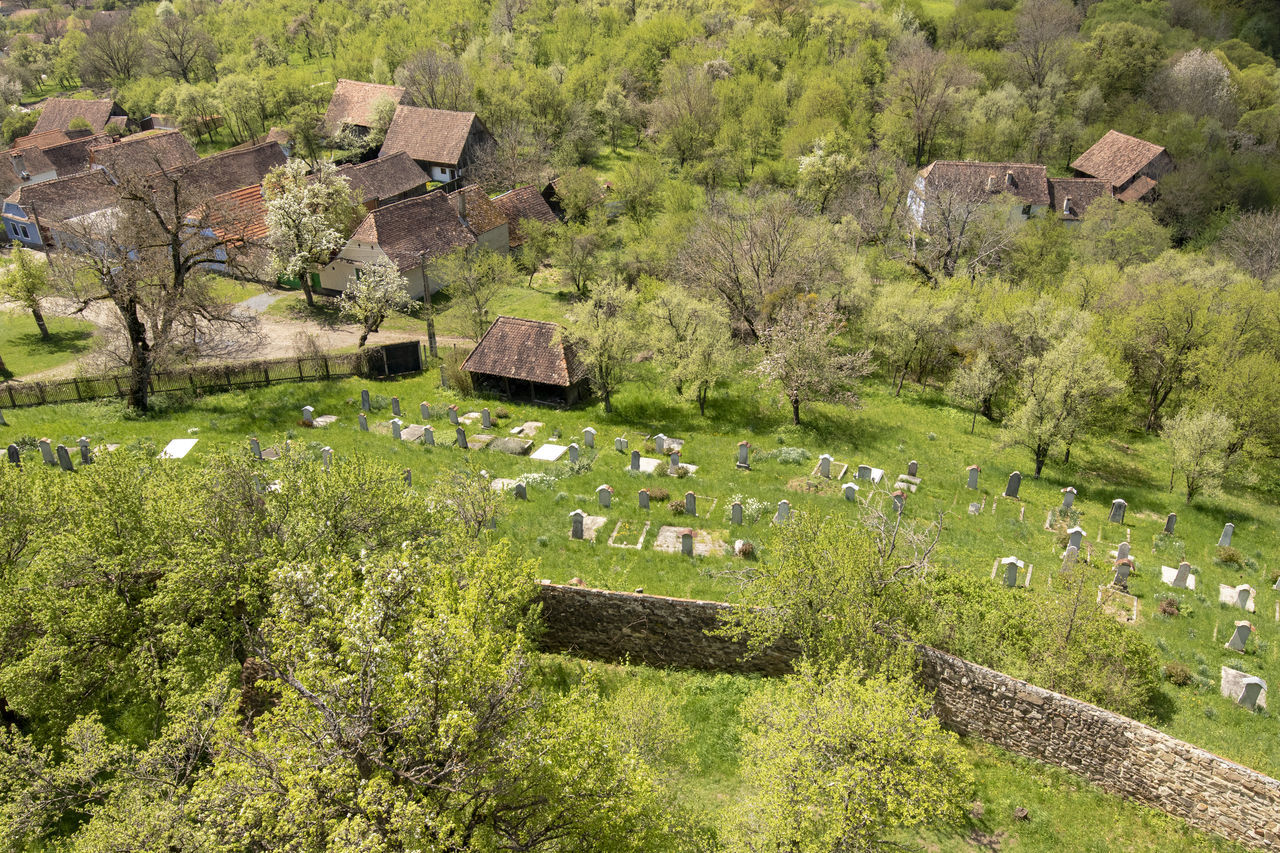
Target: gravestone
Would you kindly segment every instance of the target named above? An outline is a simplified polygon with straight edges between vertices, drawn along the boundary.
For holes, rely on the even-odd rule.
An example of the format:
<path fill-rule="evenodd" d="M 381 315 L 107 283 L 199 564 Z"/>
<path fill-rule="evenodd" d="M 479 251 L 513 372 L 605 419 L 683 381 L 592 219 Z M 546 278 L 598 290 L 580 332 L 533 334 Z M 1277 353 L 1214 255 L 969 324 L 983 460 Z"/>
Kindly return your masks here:
<path fill-rule="evenodd" d="M 979 466 L 974 465 L 967 468 L 968 475 L 967 484 L 967 489 L 976 490 L 978 487 L 978 476 L 981 469 Z"/>
<path fill-rule="evenodd" d="M 640 472 L 640 465 L 641 455 L 638 450 L 631 451 L 630 470 Z"/>
<path fill-rule="evenodd" d="M 905 492 L 898 490 L 892 494 L 895 512 L 900 515 L 901 515 L 904 509 L 905 501 Z"/>
<path fill-rule="evenodd" d="M 1064 511 L 1072 507 L 1077 493 L 1077 490 L 1073 487 L 1067 487 L 1062 490 L 1063 498 L 1061 507 Z"/>
<path fill-rule="evenodd" d="M 1121 542 L 1117 549 L 1117 559 L 1128 559 L 1130 552 L 1130 544 L 1127 542 Z"/>
<path fill-rule="evenodd" d="M 406 486 L 412 486 L 412 470 L 409 468 L 404 468 L 402 474 L 403 478 Z"/>
<path fill-rule="evenodd" d="M 665 453 L 665 444 L 667 436 L 659 432 L 654 438 L 656 452 L 660 454 Z"/>
<path fill-rule="evenodd" d="M 1220 602 L 1252 612 L 1255 609 L 1251 602 L 1256 592 L 1248 583 L 1237 586 L 1231 586 L 1224 584 L 1219 584 L 1219 598 Z"/>
<path fill-rule="evenodd" d="M 594 428 L 590 427 L 583 428 L 584 446 L 588 448 L 595 448 L 595 439 L 597 432 Z"/>
<path fill-rule="evenodd" d="M 435 441 L 434 428 L 430 425 L 425 425 L 423 431 L 423 440 L 426 445 L 435 446 Z"/>
<path fill-rule="evenodd" d="M 92 464 L 93 460 L 89 439 L 86 437 L 81 437 L 78 441 L 81 463 L 83 465 Z"/>
<path fill-rule="evenodd" d="M 423 421 L 428 420 L 431 416 L 430 405 L 425 401 L 420 403 L 419 410 L 420 408 L 420 416 Z"/>
<path fill-rule="evenodd" d="M 527 500 L 527 488 L 524 482 L 516 482 L 513 488 L 513 494 L 516 499 L 523 500 Z"/>
<path fill-rule="evenodd" d="M 789 501 L 785 500 L 779 501 L 776 514 L 775 513 L 774 521 L 779 523 L 788 521 L 790 517 L 790 512 L 791 510 Z"/>
<path fill-rule="evenodd" d="M 68 449 L 63 444 L 59 444 L 56 451 L 57 459 L 60 467 L 65 471 L 72 471 L 74 470 Z"/>
<path fill-rule="evenodd" d="M 309 427 L 314 426 L 314 407 L 310 406 L 304 406 L 302 409 L 302 424 Z"/>
<path fill-rule="evenodd" d="M 332 455 L 332 447 L 324 446 L 321 451 L 322 464 L 326 472 L 330 470 Z"/>
<path fill-rule="evenodd" d="M 696 499 L 696 495 L 691 491 L 685 493 L 685 514 L 690 516 L 697 517 Z"/>
<path fill-rule="evenodd" d="M 459 424 L 459 420 L 457 404 L 448 406 L 448 418 L 451 424 L 455 426 Z"/>
<path fill-rule="evenodd" d="M 854 501 L 857 495 L 858 490 L 858 486 L 851 482 L 843 485 L 842 489 L 844 497 L 848 501 Z"/>
<path fill-rule="evenodd" d="M 1225 645 L 1226 648 L 1242 653 L 1244 652 L 1253 627 L 1249 621 L 1238 621 L 1234 623 L 1234 632 L 1231 638 Z"/>
<path fill-rule="evenodd" d="M 459 425 L 456 430 L 456 443 L 457 447 L 464 450 L 469 449 L 465 429 Z"/>
<path fill-rule="evenodd" d="M 600 506 L 607 508 L 611 506 L 612 490 L 608 485 L 600 485 L 596 491 L 597 499 Z"/>
<path fill-rule="evenodd" d="M 743 470 L 750 470 L 749 457 L 750 445 L 747 441 L 739 442 L 737 453 L 737 457 L 736 468 Z"/>
<path fill-rule="evenodd" d="M 1234 523 L 1226 523 L 1217 545 L 1220 547 L 1229 547 L 1231 544 L 1232 537 L 1234 530 Z"/>
<path fill-rule="evenodd" d="M 19 448 L 14 444 L 10 443 L 7 448 L 7 458 L 10 463 L 16 466 L 21 466 L 21 460 Z"/>
<path fill-rule="evenodd" d="M 1003 572 L 1002 577 L 1002 581 L 1005 586 L 1010 588 L 1014 588 L 1018 586 L 1018 571 L 1024 564 L 1015 557 L 1009 556 L 1000 561 Z"/>
<path fill-rule="evenodd" d="M 398 396 L 391 396 L 391 403 L 392 413 L 394 417 L 400 417 L 402 413 L 401 412 L 400 401 Z"/>
<path fill-rule="evenodd" d="M 366 414 L 362 411 L 358 416 L 358 422 L 360 431 L 368 432 L 368 423 Z"/>
<path fill-rule="evenodd" d="M 827 454 L 822 454 L 819 459 L 818 468 L 819 474 L 823 477 L 830 478 L 831 474 L 831 463 L 833 460 L 831 456 Z"/>
<path fill-rule="evenodd" d="M 250 450 L 252 455 L 259 460 L 264 459 L 259 441 L 256 437 L 250 437 L 249 442 Z"/>
<path fill-rule="evenodd" d="M 1131 561 L 1125 559 L 1117 561 L 1114 565 L 1114 575 L 1112 585 L 1120 587 L 1127 587 L 1127 582 L 1132 566 Z"/>
<path fill-rule="evenodd" d="M 49 465 L 57 465 L 52 448 L 51 440 L 47 438 L 41 438 L 38 443 L 42 458 L 45 463 Z"/>
<path fill-rule="evenodd" d="M 1185 561 L 1181 561 L 1178 567 L 1172 585 L 1179 588 L 1187 588 L 1191 569 L 1191 565 Z"/>
<path fill-rule="evenodd" d="M 685 556 L 693 556 L 693 530 L 687 529 L 681 533 L 681 553 Z"/>
<path fill-rule="evenodd" d="M 366 389 L 362 389 L 361 394 L 361 407 L 362 411 L 367 412 L 371 411 L 371 401 L 369 391 Z"/>
<path fill-rule="evenodd" d="M 399 440 L 401 437 L 401 432 L 402 422 L 397 418 L 391 418 L 390 423 L 391 433 L 393 438 Z"/>
<path fill-rule="evenodd" d="M 919 463 L 915 460 L 911 460 L 908 464 L 907 472 L 909 476 L 914 477 L 918 476 L 918 469 Z"/>
<path fill-rule="evenodd" d="M 481 420 L 482 428 L 487 429 L 492 429 L 492 423 L 490 411 L 487 407 L 481 409 Z"/>
<path fill-rule="evenodd" d="M 1068 530 L 1069 540 L 1069 547 L 1074 547 L 1078 550 L 1081 545 L 1086 532 L 1083 528 L 1076 526 Z"/>
<path fill-rule="evenodd" d="M 1170 513 L 1167 517 L 1163 532 L 1167 535 L 1174 535 L 1175 527 L 1177 520 L 1177 513 Z"/>
<path fill-rule="evenodd" d="M 863 464 L 860 464 L 857 469 L 857 479 L 871 479 L 872 471 L 871 466 Z"/>
<path fill-rule="evenodd" d="M 648 489 L 640 489 L 638 493 L 638 500 L 639 508 L 647 510 L 650 508 L 650 497 Z"/>
<path fill-rule="evenodd" d="M 1113 523 L 1124 523 L 1127 502 L 1122 499 L 1115 499 L 1111 506 L 1109 517 L 1109 521 Z"/>
<path fill-rule="evenodd" d="M 568 455 L 570 464 L 576 464 L 579 459 L 579 446 L 575 443 L 571 443 L 568 447 Z"/>
<path fill-rule="evenodd" d="M 571 538 L 579 540 L 584 539 L 584 523 L 585 513 L 581 510 L 575 510 L 570 514 L 571 522 Z"/>
<path fill-rule="evenodd" d="M 625 453 L 628 448 L 628 439 L 621 437 L 617 437 L 615 440 L 615 450 L 620 453 Z"/>
<path fill-rule="evenodd" d="M 743 506 L 741 502 L 735 501 L 731 506 L 731 523 L 739 526 L 743 524 Z"/>
<path fill-rule="evenodd" d="M 1074 566 L 1078 558 L 1078 547 L 1070 544 L 1065 551 L 1063 556 L 1062 567 L 1064 571 Z"/>
<path fill-rule="evenodd" d="M 1266 689 L 1266 682 L 1255 676 L 1246 676 L 1242 681 L 1243 690 L 1238 701 L 1240 706 L 1252 711 L 1256 709 L 1260 697 Z"/>
<path fill-rule="evenodd" d="M 1011 498 L 1018 498 L 1019 491 L 1022 478 L 1020 472 L 1014 471 L 1009 477 L 1006 489 L 1004 496 Z"/>
<path fill-rule="evenodd" d="M 670 453 L 669 459 L 670 467 L 673 469 L 678 469 L 681 465 L 681 455 L 680 451 L 676 450 Z"/>

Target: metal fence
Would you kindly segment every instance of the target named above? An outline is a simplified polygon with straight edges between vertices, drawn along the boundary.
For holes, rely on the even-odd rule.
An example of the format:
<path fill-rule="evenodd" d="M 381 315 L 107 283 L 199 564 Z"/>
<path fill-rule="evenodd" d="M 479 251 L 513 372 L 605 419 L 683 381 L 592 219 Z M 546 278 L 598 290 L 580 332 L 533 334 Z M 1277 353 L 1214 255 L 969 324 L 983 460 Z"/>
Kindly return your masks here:
<path fill-rule="evenodd" d="M 421 371 L 421 359 L 406 359 L 401 351 L 409 348 L 403 344 L 393 344 L 350 354 L 333 354 L 194 367 L 152 373 L 149 385 L 150 394 L 185 392 L 197 394 L 222 392 L 242 388 L 260 387 L 285 382 L 297 382 L 343 378 L 358 375 L 378 378 Z M 129 386 L 127 374 L 93 377 L 82 377 L 46 382 L 0 384 L 0 406 L 12 408 L 126 396 Z M 418 343 L 408 345 L 417 351 Z"/>

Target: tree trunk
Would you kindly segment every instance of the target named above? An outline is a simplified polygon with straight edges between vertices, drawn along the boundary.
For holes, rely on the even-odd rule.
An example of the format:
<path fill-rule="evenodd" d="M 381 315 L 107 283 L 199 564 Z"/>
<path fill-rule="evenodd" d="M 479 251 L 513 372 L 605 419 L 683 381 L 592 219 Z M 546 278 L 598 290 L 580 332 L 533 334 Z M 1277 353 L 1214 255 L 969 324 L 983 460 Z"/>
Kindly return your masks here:
<path fill-rule="evenodd" d="M 130 348 L 129 367 L 129 388 L 127 398 L 127 406 L 135 411 L 144 412 L 149 411 L 149 381 L 152 368 L 150 353 L 150 345 L 147 339 L 145 326 L 138 314 L 136 304 L 130 302 L 128 311 L 123 312 L 127 336 Z"/>
<path fill-rule="evenodd" d="M 42 313 L 38 305 L 34 305 L 31 309 L 31 312 L 40 332 L 42 339 L 49 339 L 51 336 Z"/>
<path fill-rule="evenodd" d="M 299 276 L 299 280 L 308 306 L 313 308 L 315 304 L 313 292 L 309 280 L 309 272 L 303 271 Z"/>
<path fill-rule="evenodd" d="M 697 399 L 701 416 L 705 417 L 705 408 L 708 395 L 708 389 L 702 388 L 697 391 Z"/>
<path fill-rule="evenodd" d="M 3 359 L 3 355 L 0 355 L 0 375 L 7 374 L 8 372 Z"/>
<path fill-rule="evenodd" d="M 798 425 L 801 423 L 800 416 L 800 401 L 798 397 L 792 396 L 790 399 L 792 407 L 793 421 L 793 425 Z"/>
<path fill-rule="evenodd" d="M 1035 456 L 1035 464 L 1033 478 L 1038 480 L 1040 478 L 1043 467 L 1047 459 L 1047 450 L 1043 451 L 1037 449 Z"/>
<path fill-rule="evenodd" d="M 907 376 L 907 367 L 904 365 L 900 374 L 894 396 L 899 398 L 904 383 Z"/>
<path fill-rule="evenodd" d="M 970 434 L 973 434 L 976 428 L 976 420 L 979 410 L 975 409 L 972 417 Z"/>
<path fill-rule="evenodd" d="M 611 398 L 611 394 L 607 389 L 604 393 L 605 413 L 612 413 Z"/>
<path fill-rule="evenodd" d="M 436 333 L 433 314 L 428 314 L 427 320 L 428 342 L 429 353 L 432 358 L 438 358 L 438 354 Z"/>
<path fill-rule="evenodd" d="M 358 350 L 364 347 L 370 332 L 367 328 L 362 333 L 358 341 Z"/>
<path fill-rule="evenodd" d="M 1065 452 L 1063 462 L 1064 466 L 1070 462 L 1071 450 L 1072 449 L 1070 444 L 1067 444 Z"/>

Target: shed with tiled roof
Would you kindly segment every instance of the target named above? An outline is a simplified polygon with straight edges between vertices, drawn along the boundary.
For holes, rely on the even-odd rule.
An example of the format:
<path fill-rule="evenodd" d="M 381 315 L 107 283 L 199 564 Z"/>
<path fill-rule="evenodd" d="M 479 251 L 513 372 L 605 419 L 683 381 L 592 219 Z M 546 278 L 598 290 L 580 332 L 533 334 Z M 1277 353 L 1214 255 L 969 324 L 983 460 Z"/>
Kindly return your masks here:
<path fill-rule="evenodd" d="M 1117 197 L 1125 201 L 1136 201 L 1150 196 L 1160 178 L 1172 170 L 1174 163 L 1166 149 L 1153 143 L 1110 129 L 1103 137 L 1075 160 L 1071 165 L 1079 174 L 1100 179 L 1110 184 Z"/>
<path fill-rule="evenodd" d="M 500 315 L 494 322 L 462 365 L 462 369 L 470 374 L 475 389 L 501 394 L 512 399 L 527 399 L 533 402 L 572 405 L 590 393 L 586 367 L 578 360 L 574 347 L 559 324 Z"/>
<path fill-rule="evenodd" d="M 41 113 L 33 130 L 33 135 L 49 131 L 68 131 L 72 122 L 78 118 L 84 118 L 94 133 L 102 133 L 110 124 L 124 129 L 128 122 L 128 115 L 120 106 L 110 99 L 87 100 L 67 98 L 48 98 L 40 107 Z"/>
<path fill-rule="evenodd" d="M 518 247 L 524 242 L 525 236 L 520 232 L 519 223 L 524 220 L 533 220 L 549 225 L 557 225 L 560 221 L 541 193 L 536 187 L 530 185 L 511 190 L 490 200 L 506 217 L 508 224 L 508 243 L 510 248 Z"/>
<path fill-rule="evenodd" d="M 462 176 L 491 138 L 483 124 L 473 112 L 459 112 L 401 105 L 397 108 L 380 151 L 380 157 L 404 151 L 421 166 L 434 181 L 447 182 Z"/>
<path fill-rule="evenodd" d="M 323 132 L 330 136 L 337 134 L 345 127 L 357 129 L 366 133 L 372 125 L 375 105 L 381 100 L 389 100 L 398 105 L 404 102 L 405 91 L 403 87 L 340 79 L 337 83 L 322 122 Z"/>

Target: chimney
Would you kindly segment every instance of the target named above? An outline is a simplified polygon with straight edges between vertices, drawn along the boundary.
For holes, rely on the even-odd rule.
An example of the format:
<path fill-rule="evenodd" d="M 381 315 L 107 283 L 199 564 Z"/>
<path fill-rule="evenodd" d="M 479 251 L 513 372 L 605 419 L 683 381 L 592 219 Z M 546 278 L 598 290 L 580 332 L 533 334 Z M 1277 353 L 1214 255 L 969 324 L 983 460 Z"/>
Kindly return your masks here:
<path fill-rule="evenodd" d="M 989 192 L 995 191 L 994 190 L 995 175 L 989 175 L 987 181 L 986 189 Z"/>
<path fill-rule="evenodd" d="M 1014 174 L 1012 170 L 1007 170 L 1006 173 L 1005 180 L 1006 186 L 1013 187 L 1014 185 Z"/>
<path fill-rule="evenodd" d="M 1062 211 L 1063 215 L 1071 215 L 1071 197 L 1068 196 L 1064 198 Z"/>

